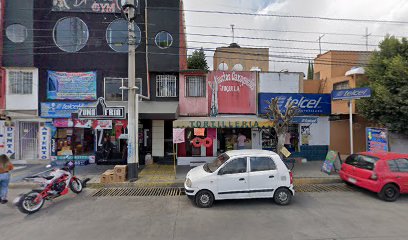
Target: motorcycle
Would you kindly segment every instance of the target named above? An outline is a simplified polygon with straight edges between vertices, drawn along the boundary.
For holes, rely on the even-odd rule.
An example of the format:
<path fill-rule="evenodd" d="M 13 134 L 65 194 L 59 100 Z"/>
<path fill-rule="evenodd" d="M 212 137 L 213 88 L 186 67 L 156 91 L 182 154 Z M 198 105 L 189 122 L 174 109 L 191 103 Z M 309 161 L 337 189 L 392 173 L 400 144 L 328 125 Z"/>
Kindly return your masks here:
<path fill-rule="evenodd" d="M 45 201 L 54 199 L 61 196 L 65 195 L 69 192 L 69 188 L 73 192 L 77 194 L 81 193 L 86 183 L 89 179 L 82 181 L 74 175 L 73 168 L 74 170 L 75 165 L 71 160 L 65 164 L 65 166 L 59 169 L 55 168 L 51 170 L 49 176 L 41 176 L 37 175 L 24 178 L 24 180 L 39 183 L 41 187 L 40 189 L 35 189 L 25 194 L 23 194 L 16 198 L 13 202 L 23 214 L 32 214 L 40 210 L 43 206 Z M 47 165 L 47 169 L 51 167 L 51 165 Z"/>

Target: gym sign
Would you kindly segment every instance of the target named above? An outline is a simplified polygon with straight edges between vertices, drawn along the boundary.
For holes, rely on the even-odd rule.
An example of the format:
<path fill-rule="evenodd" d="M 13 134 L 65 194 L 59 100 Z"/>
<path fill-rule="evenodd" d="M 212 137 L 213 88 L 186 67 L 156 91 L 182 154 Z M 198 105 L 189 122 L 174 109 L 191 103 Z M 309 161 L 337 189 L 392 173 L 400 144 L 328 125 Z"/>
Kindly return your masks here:
<path fill-rule="evenodd" d="M 90 107 L 85 107 L 79 108 L 78 118 L 81 119 L 125 119 L 126 117 L 125 111 L 125 107 L 108 107 L 105 102 L 105 100 L 103 97 L 99 97 L 96 106 Z"/>

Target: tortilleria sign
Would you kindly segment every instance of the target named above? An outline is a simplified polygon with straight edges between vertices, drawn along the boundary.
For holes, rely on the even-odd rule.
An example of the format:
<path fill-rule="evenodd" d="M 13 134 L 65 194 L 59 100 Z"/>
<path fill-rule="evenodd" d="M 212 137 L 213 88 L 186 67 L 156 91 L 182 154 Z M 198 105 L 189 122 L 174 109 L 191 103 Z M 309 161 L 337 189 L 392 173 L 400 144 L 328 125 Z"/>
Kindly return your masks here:
<path fill-rule="evenodd" d="M 273 123 L 271 121 L 265 120 L 252 120 L 244 121 L 242 120 L 236 121 L 230 120 L 232 121 L 226 120 L 218 120 L 210 121 L 212 120 L 194 121 L 183 121 L 177 120 L 173 122 L 173 128 L 268 128 L 273 127 Z"/>
<path fill-rule="evenodd" d="M 105 99 L 102 97 L 100 97 L 97 102 L 96 106 L 90 107 L 85 107 L 79 108 L 78 118 L 82 119 L 125 119 L 126 117 L 125 111 L 125 107 L 108 107 L 105 102 Z"/>

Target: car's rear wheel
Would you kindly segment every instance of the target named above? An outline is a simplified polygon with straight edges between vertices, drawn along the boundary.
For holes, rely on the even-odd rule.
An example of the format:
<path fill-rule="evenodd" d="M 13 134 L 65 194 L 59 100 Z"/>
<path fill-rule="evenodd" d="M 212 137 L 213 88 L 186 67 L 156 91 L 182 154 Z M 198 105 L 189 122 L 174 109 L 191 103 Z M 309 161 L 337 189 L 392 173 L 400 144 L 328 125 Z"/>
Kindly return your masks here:
<path fill-rule="evenodd" d="M 400 193 L 399 189 L 396 185 L 392 184 L 386 184 L 378 194 L 381 199 L 386 201 L 391 202 L 396 201 L 400 195 Z"/>
<path fill-rule="evenodd" d="M 208 208 L 212 206 L 214 201 L 214 197 L 212 193 L 210 191 L 206 190 L 200 190 L 195 196 L 195 202 L 198 207 L 203 208 Z"/>
<path fill-rule="evenodd" d="M 292 197 L 292 193 L 286 188 L 280 188 L 276 190 L 274 194 L 274 199 L 275 203 L 279 204 L 280 205 L 288 205 L 291 201 Z"/>

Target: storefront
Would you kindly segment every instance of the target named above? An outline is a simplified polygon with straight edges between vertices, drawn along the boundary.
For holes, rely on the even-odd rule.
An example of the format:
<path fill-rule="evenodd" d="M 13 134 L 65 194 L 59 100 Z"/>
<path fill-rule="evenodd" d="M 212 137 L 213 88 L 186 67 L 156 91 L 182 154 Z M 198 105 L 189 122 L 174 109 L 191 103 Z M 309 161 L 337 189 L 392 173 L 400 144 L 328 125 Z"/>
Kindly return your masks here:
<path fill-rule="evenodd" d="M 177 144 L 177 155 L 178 165 L 196 165 L 211 161 L 219 154 L 226 151 L 240 149 L 262 149 L 262 131 L 272 128 L 272 122 L 255 116 L 229 117 L 192 117 L 180 118 L 173 122 L 173 135 L 183 141 Z"/>

